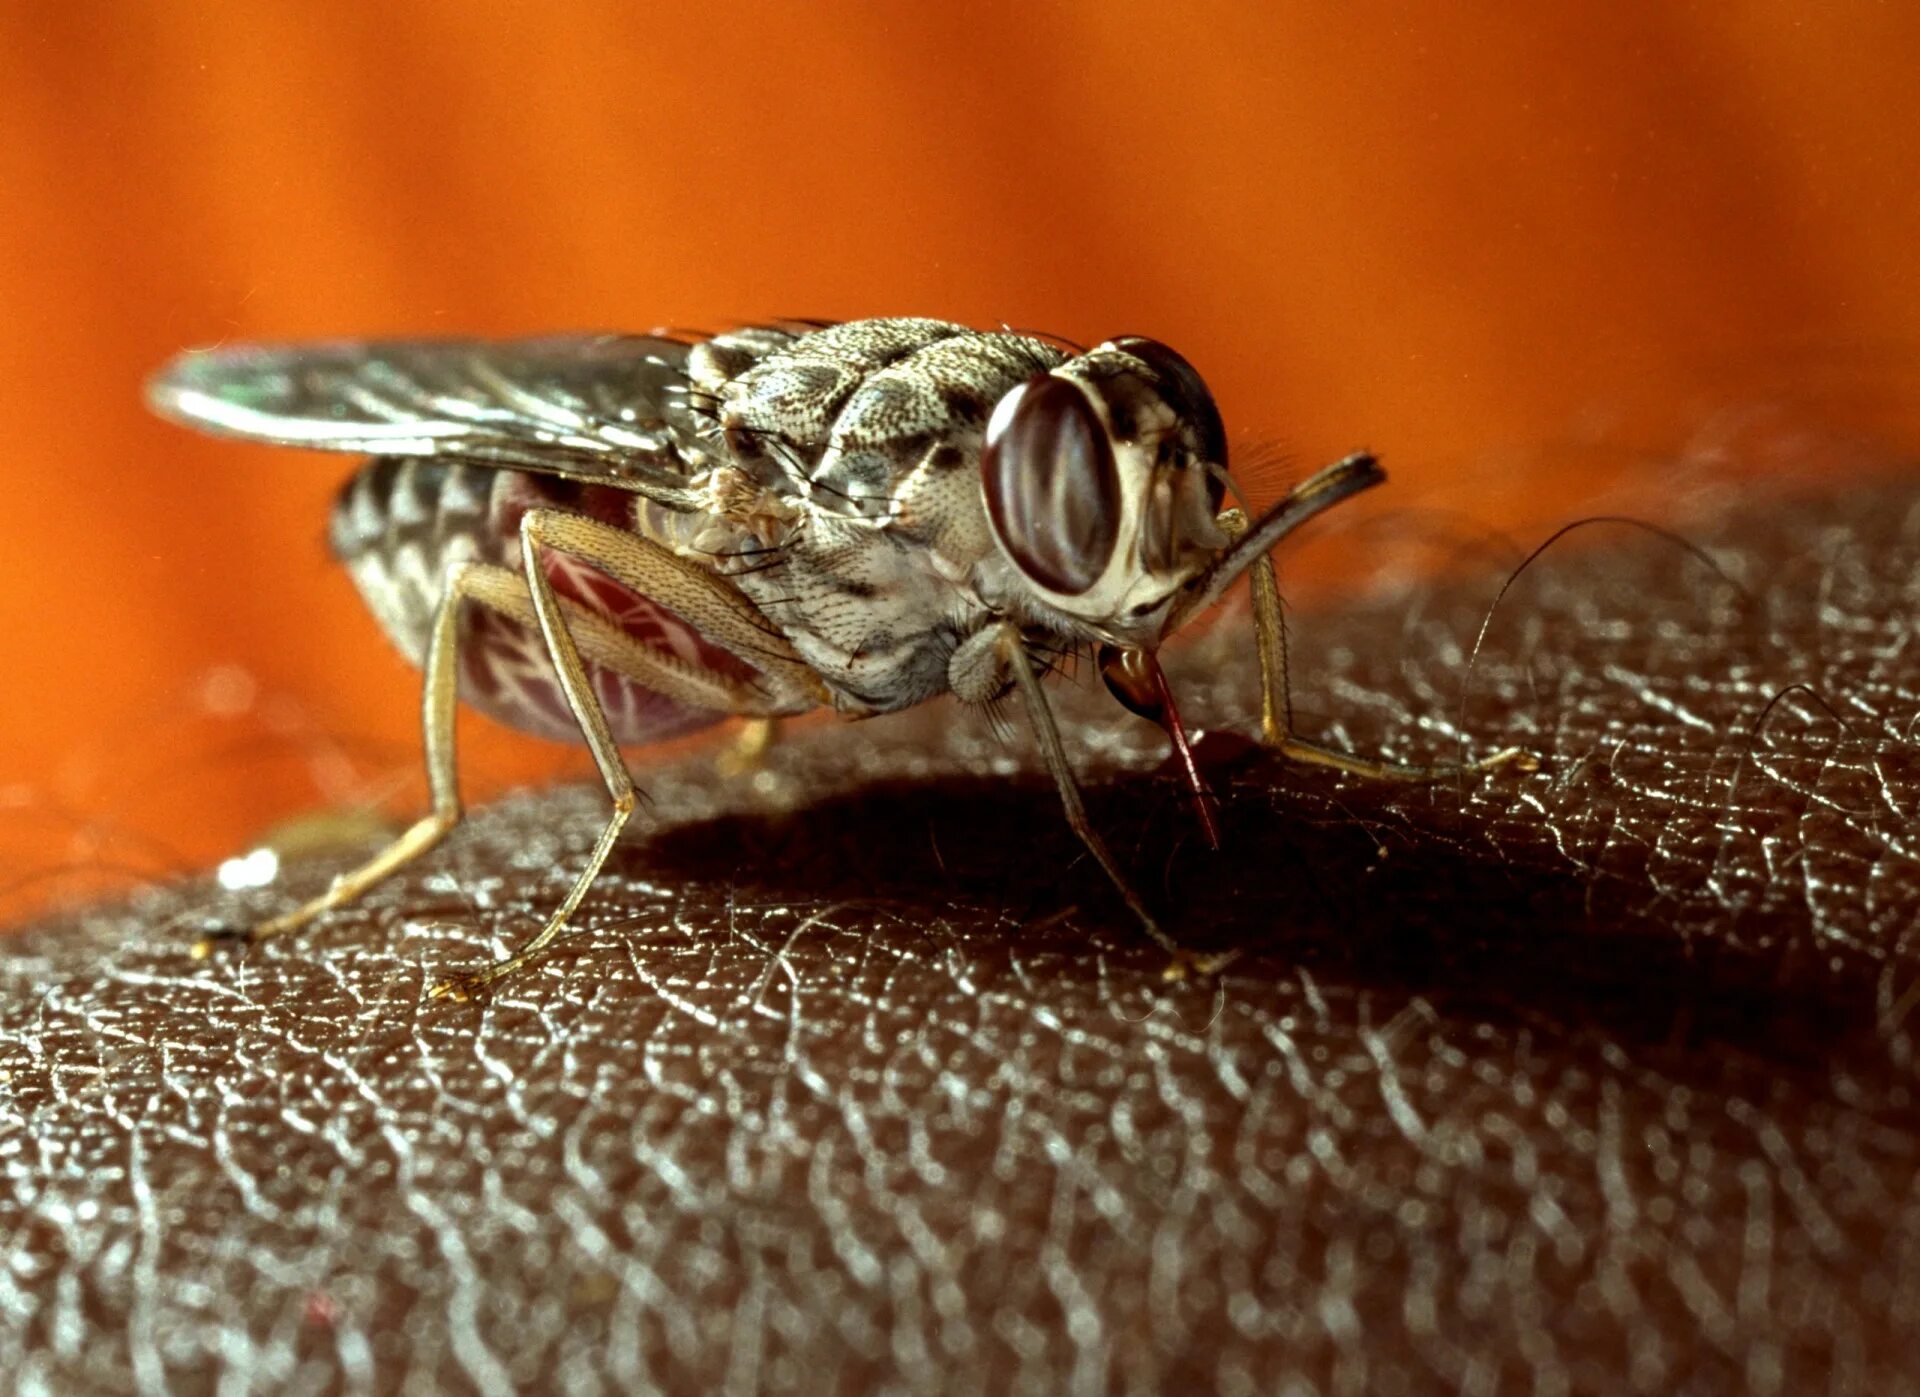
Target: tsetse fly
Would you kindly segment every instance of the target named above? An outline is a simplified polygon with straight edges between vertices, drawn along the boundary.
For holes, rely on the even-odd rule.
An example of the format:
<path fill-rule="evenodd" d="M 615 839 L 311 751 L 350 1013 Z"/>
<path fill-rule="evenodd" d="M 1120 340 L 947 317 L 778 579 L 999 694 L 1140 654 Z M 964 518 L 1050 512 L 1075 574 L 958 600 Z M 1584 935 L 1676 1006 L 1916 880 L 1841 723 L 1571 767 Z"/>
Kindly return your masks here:
<path fill-rule="evenodd" d="M 1430 779 L 1463 769 L 1363 760 L 1295 738 L 1286 725 L 1280 603 L 1268 551 L 1302 522 L 1385 479 L 1371 455 L 1355 454 L 1316 473 L 1255 519 L 1228 504 L 1228 442 L 1211 393 L 1189 361 L 1159 341 L 1126 335 L 1082 351 L 1051 338 L 915 317 L 844 322 L 782 321 L 702 338 L 665 334 L 229 347 L 182 354 L 151 382 L 149 401 L 162 416 L 218 434 L 372 456 L 337 498 L 330 543 L 389 636 L 424 672 L 424 742 L 432 812 L 310 902 L 250 929 L 250 941 L 281 935 L 350 900 L 437 845 L 462 818 L 453 741 L 456 699 L 522 730 L 587 743 L 613 802 L 612 817 L 562 903 L 517 953 L 433 990 L 460 997 L 529 963 L 566 927 L 634 810 L 637 792 L 619 751 L 739 716 L 766 722 L 824 706 L 855 717 L 897 711 L 946 693 L 975 706 L 1018 693 L 1073 829 L 1177 969 L 1192 962 L 1154 918 L 1089 820 L 1041 681 L 1050 655 L 1089 649 L 1118 700 L 1166 728 L 1212 837 L 1212 815 L 1156 651 L 1249 571 L 1263 687 L 1261 739 L 1283 756 L 1373 778 Z M 1470 769 L 1522 759 L 1505 750 Z"/>

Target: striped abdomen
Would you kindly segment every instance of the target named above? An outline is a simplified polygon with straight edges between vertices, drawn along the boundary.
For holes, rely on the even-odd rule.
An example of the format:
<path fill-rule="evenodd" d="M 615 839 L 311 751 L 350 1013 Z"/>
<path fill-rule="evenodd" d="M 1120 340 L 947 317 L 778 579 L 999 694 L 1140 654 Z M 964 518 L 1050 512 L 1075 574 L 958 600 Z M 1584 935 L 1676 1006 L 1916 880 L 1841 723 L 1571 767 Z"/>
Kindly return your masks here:
<path fill-rule="evenodd" d="M 527 473 L 438 462 L 377 458 L 350 480 L 336 501 L 329 530 L 332 552 L 349 570 L 364 600 L 394 643 L 417 665 L 422 664 L 450 567 L 472 561 L 521 571 L 520 520 L 532 508 L 555 508 L 633 530 L 638 496 L 627 491 Z M 462 609 L 459 666 L 461 699 L 510 726 L 556 740 L 579 741 L 580 735 L 539 634 L 470 600 Z M 683 661 L 745 680 L 754 676 L 739 659 L 707 642 L 678 616 L 577 558 L 548 551 L 544 569 L 559 595 L 595 611 L 647 646 Z M 588 666 L 616 741 L 638 746 L 705 727 L 727 715 L 684 705 L 641 686 L 625 675 Z"/>

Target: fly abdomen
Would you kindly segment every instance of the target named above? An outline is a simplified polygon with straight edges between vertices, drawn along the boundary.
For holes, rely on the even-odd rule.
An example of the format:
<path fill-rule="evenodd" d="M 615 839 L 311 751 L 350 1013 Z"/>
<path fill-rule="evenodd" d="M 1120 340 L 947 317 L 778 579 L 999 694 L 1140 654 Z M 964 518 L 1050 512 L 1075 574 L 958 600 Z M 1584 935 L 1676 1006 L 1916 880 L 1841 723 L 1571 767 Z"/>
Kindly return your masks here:
<path fill-rule="evenodd" d="M 559 510 L 632 531 L 642 497 L 626 490 L 552 476 L 448 463 L 376 458 L 353 477 L 336 501 L 329 533 L 334 554 L 348 569 L 369 608 L 398 648 L 416 665 L 423 664 L 451 565 L 468 561 L 522 571 L 521 521 L 531 509 Z M 460 619 L 458 684 L 463 701 L 503 723 L 554 740 L 577 741 L 580 733 L 539 632 L 470 599 Z M 754 671 L 665 608 L 598 570 L 590 560 L 548 550 L 542 568 L 558 596 L 624 631 L 637 643 L 683 665 L 750 682 Z M 723 715 L 669 700 L 628 675 L 588 663 L 589 676 L 615 742 L 637 746 L 708 726 Z"/>
<path fill-rule="evenodd" d="M 458 464 L 396 458 L 374 458 L 349 480 L 335 500 L 328 538 L 334 556 L 347 568 L 365 602 L 395 645 L 415 664 L 421 663 L 449 565 L 462 561 L 504 563 L 515 542 L 499 529 L 494 496 L 507 472 Z"/>
<path fill-rule="evenodd" d="M 531 508 L 561 509 L 628 529 L 634 528 L 640 495 L 618 488 L 516 471 L 424 460 L 373 458 L 349 481 L 335 501 L 329 540 L 335 557 L 347 567 L 366 602 L 396 645 L 419 664 L 451 564 L 469 561 L 520 568 L 520 521 Z"/>

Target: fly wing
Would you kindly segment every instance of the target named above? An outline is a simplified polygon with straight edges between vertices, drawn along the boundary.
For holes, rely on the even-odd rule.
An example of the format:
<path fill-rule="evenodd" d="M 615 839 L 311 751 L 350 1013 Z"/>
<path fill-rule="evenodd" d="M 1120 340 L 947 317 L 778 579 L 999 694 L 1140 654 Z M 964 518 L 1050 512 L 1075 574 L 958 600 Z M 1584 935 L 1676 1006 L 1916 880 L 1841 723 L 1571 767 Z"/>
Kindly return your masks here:
<path fill-rule="evenodd" d="M 627 488 L 676 504 L 698 450 L 698 426 L 679 390 L 684 386 L 690 344 L 666 336 L 599 334 L 506 341 L 436 340 L 221 347 L 185 353 L 168 364 L 148 385 L 148 402 L 163 417 L 210 432 L 283 445 L 390 456 L 434 456 L 576 478 Z"/>

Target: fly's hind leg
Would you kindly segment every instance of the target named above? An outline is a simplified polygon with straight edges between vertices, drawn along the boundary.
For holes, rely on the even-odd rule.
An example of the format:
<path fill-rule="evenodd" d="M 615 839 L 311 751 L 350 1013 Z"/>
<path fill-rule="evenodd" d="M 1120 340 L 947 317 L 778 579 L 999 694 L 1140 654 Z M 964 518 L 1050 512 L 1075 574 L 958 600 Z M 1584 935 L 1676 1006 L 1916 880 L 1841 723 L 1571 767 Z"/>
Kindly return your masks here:
<path fill-rule="evenodd" d="M 469 562 L 459 562 L 447 569 L 440 604 L 435 614 L 423 667 L 423 744 L 431 797 L 431 811 L 361 866 L 335 878 L 326 891 L 293 910 L 252 927 L 239 938 L 254 943 L 300 928 L 319 916 L 352 901 L 434 847 L 458 824 L 464 813 L 458 790 L 455 739 L 459 609 L 481 575 L 494 570 Z M 214 938 L 206 938 L 195 946 L 192 954 L 202 958 L 211 951 Z"/>
<path fill-rule="evenodd" d="M 1412 764 L 1358 757 L 1295 737 L 1289 687 L 1285 626 L 1275 567 L 1270 557 L 1262 556 L 1250 568 L 1250 586 L 1261 682 L 1261 743 L 1291 761 L 1330 768 L 1367 779 L 1410 782 L 1432 781 L 1486 772 L 1510 765 L 1527 772 L 1537 768 L 1537 759 L 1522 748 L 1507 748 L 1471 763 Z M 1246 528 L 1245 517 L 1239 510 L 1228 510 L 1219 521 L 1230 537 L 1237 537 Z"/>
<path fill-rule="evenodd" d="M 765 716 L 798 703 L 794 686 L 817 681 L 744 596 L 720 578 L 627 531 L 560 511 L 531 510 L 522 518 L 521 532 L 524 590 L 565 697 L 612 799 L 613 810 L 583 869 L 541 929 L 521 949 L 482 970 L 443 981 L 430 991 L 431 997 L 465 999 L 531 963 L 562 932 L 598 876 L 637 804 L 638 796 L 586 668 L 582 642 L 588 657 L 679 701 L 746 716 Z M 541 556 L 548 550 L 580 558 L 620 582 L 669 607 L 709 639 L 754 666 L 763 681 L 754 685 L 693 667 L 634 642 L 601 619 L 561 600 L 548 577 Z"/>
<path fill-rule="evenodd" d="M 616 807 L 581 876 L 547 924 L 519 953 L 468 978 L 435 986 L 434 997 L 452 996 L 494 981 L 529 962 L 562 930 L 607 858 L 638 799 L 585 670 L 588 659 L 685 705 L 752 717 L 798 711 L 819 700 L 818 679 L 731 584 L 630 533 L 578 517 L 535 510 L 521 524 L 525 576 L 502 566 L 467 562 L 449 568 L 424 659 L 424 743 L 432 800 L 431 812 L 363 865 L 337 878 L 325 893 L 243 935 L 256 941 L 299 928 L 325 912 L 349 902 L 435 847 L 462 818 L 454 753 L 460 607 L 470 601 L 541 633 L 569 703 Z M 760 677 L 747 683 L 655 651 L 598 615 L 558 598 L 537 560 L 543 546 L 574 554 L 639 592 L 663 601 L 712 641 L 742 658 Z M 206 955 L 211 941 L 202 941 L 194 953 Z"/>

